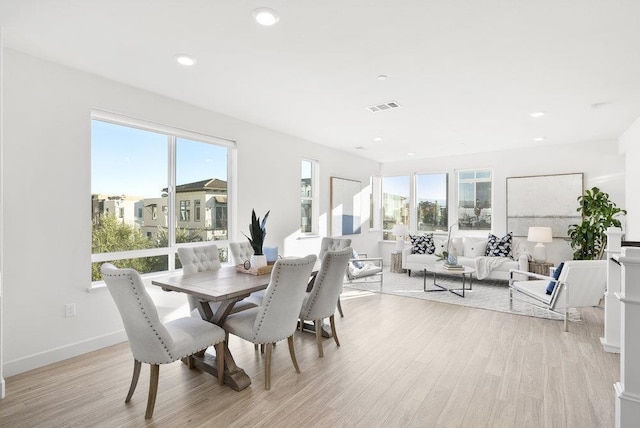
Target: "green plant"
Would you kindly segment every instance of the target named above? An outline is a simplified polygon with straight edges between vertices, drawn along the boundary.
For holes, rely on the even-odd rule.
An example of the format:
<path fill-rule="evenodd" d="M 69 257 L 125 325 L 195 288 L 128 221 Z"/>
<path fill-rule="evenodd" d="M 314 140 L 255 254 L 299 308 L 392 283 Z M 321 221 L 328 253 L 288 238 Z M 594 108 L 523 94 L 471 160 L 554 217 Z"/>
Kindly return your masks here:
<path fill-rule="evenodd" d="M 251 224 L 249 225 L 249 229 L 251 237 L 249 238 L 244 232 L 243 234 L 249 241 L 254 251 L 254 255 L 263 255 L 263 247 L 264 239 L 266 235 L 266 230 L 265 225 L 270 211 L 267 212 L 261 222 L 260 218 L 256 216 L 255 211 L 256 210 L 252 210 L 252 215 Z"/>
<path fill-rule="evenodd" d="M 598 187 L 593 187 L 592 189 L 586 190 L 584 195 L 578 197 L 577 200 L 580 206 L 577 210 L 582 213 L 582 222 L 579 224 L 570 225 L 568 231 L 571 246 L 574 251 L 573 256 L 575 260 L 601 260 L 607 243 L 606 230 L 610 227 L 616 227 L 621 228 L 621 222 L 617 217 L 621 215 L 626 215 L 627 211 L 618 207 L 611 201 L 608 193 L 602 192 Z"/>

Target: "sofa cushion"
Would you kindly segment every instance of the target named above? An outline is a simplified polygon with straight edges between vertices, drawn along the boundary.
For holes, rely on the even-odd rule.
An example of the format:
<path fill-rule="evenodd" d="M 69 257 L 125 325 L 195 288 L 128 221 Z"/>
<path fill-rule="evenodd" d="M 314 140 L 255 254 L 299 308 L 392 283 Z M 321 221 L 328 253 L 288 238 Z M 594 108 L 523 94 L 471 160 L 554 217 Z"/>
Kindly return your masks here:
<path fill-rule="evenodd" d="M 507 257 L 512 258 L 512 234 L 511 232 L 500 238 L 490 233 L 488 239 L 486 250 L 486 256 L 493 257 Z"/>
<path fill-rule="evenodd" d="M 487 243 L 487 239 L 467 237 L 464 237 L 463 240 L 464 253 L 463 254 L 464 257 L 472 257 L 485 256 L 486 252 Z"/>
<path fill-rule="evenodd" d="M 435 251 L 435 246 L 432 233 L 424 235 L 410 235 L 411 242 L 412 248 L 412 254 L 433 254 Z"/>

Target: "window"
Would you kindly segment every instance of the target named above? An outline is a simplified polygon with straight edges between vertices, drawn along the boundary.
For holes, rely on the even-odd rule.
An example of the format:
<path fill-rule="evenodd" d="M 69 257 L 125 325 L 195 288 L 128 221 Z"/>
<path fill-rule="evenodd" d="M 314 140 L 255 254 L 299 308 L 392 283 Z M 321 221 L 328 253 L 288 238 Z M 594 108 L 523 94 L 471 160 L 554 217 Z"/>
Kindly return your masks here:
<path fill-rule="evenodd" d="M 417 231 L 446 231 L 448 227 L 447 192 L 447 173 L 441 173 L 437 174 L 415 175 L 416 211 Z"/>
<path fill-rule="evenodd" d="M 382 182 L 383 235 L 383 240 L 394 240 L 397 238 L 390 232 L 395 224 L 403 224 L 409 226 L 410 198 L 410 181 L 409 176 L 398 176 L 396 177 L 383 177 Z"/>
<path fill-rule="evenodd" d="M 377 176 L 373 177 L 374 176 L 370 177 L 369 192 L 369 201 L 370 205 L 369 214 L 369 230 L 380 230 L 380 193 L 381 177 Z"/>
<path fill-rule="evenodd" d="M 302 233 L 313 234 L 318 233 L 318 226 L 316 220 L 318 217 L 318 208 L 317 197 L 318 191 L 317 187 L 318 165 L 317 161 L 303 159 L 301 163 L 301 221 L 300 225 Z"/>
<path fill-rule="evenodd" d="M 199 200 L 194 200 L 194 220 L 199 222 L 200 220 L 201 222 L 201 201 Z"/>
<path fill-rule="evenodd" d="M 181 200 L 180 202 L 179 200 L 180 206 L 180 220 L 184 222 L 186 222 L 190 221 L 190 201 L 188 200 Z"/>
<path fill-rule="evenodd" d="M 180 243 L 229 239 L 227 213 L 230 153 L 235 148 L 232 142 L 101 112 L 92 114 L 91 131 L 92 157 L 91 165 L 92 217 L 92 280 L 100 280 L 99 265 L 107 260 L 121 267 L 130 267 L 144 273 L 174 269 L 177 247 Z M 221 261 L 226 261 L 226 242 L 220 242 Z M 191 221 L 191 201 L 194 201 L 194 215 L 201 223 L 196 226 Z"/>
<path fill-rule="evenodd" d="M 458 172 L 458 226 L 460 230 L 491 230 L 492 216 L 492 172 L 489 170 L 479 170 L 477 171 L 464 171 Z"/>

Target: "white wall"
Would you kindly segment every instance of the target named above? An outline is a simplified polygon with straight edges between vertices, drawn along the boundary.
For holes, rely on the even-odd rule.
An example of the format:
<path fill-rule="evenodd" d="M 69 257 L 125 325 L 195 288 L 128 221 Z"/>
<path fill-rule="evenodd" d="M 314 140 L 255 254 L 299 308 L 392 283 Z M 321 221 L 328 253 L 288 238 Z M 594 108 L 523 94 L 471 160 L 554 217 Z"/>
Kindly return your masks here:
<path fill-rule="evenodd" d="M 493 233 L 503 236 L 506 232 L 506 178 L 512 177 L 572 173 L 584 173 L 584 185 L 586 189 L 596 186 L 610 194 L 612 200 L 620 207 L 625 207 L 625 171 L 624 156 L 618 154 L 617 141 L 604 141 L 540 147 L 529 149 L 519 149 L 462 156 L 443 157 L 425 160 L 413 160 L 395 163 L 386 163 L 382 165 L 382 176 L 405 175 L 409 173 L 428 173 L 445 172 L 449 174 L 449 206 L 455 206 L 457 185 L 455 171 L 459 169 L 492 168 L 493 172 Z M 572 258 L 572 252 L 568 243 L 557 238 L 553 243 L 547 245 L 549 261 L 558 262 Z M 394 250 L 394 244 L 383 246 L 382 255 L 388 258 L 388 253 Z M 529 250 L 533 249 L 533 243 L 527 243 Z"/>
<path fill-rule="evenodd" d="M 625 154 L 626 172 L 626 186 L 625 190 L 626 198 L 626 208 L 628 212 L 626 219 L 627 226 L 625 230 L 626 234 L 625 239 L 628 240 L 640 241 L 640 141 L 640 118 L 638 118 L 623 134 L 619 139 L 620 147 L 620 151 Z"/>
<path fill-rule="evenodd" d="M 267 245 L 278 245 L 285 254 L 318 252 L 320 239 L 295 240 L 300 212 L 300 161 L 303 156 L 320 161 L 320 214 L 326 213 L 329 206 L 329 177 L 334 175 L 361 181 L 366 186 L 370 175 L 379 174 L 379 164 L 349 155 L 180 102 L 9 50 L 4 50 L 4 163 L 2 173 L 4 185 L 4 209 L 1 216 L 6 227 L 2 252 L 4 259 L 4 369 L 7 376 L 123 340 L 122 323 L 109 294 L 105 289 L 89 293 L 91 240 L 90 203 L 90 110 L 95 108 L 236 141 L 238 149 L 238 230 L 247 232 L 252 207 L 261 215 L 269 210 Z M 154 292 L 163 314 L 170 315 L 186 302 L 183 295 Z M 354 245 L 361 251 L 376 254 L 379 233 L 369 235 L 365 224 L 363 234 L 354 237 Z M 67 303 L 76 303 L 78 316 L 65 319 L 63 306 Z M 60 207 L 54 211 L 45 207 Z"/>

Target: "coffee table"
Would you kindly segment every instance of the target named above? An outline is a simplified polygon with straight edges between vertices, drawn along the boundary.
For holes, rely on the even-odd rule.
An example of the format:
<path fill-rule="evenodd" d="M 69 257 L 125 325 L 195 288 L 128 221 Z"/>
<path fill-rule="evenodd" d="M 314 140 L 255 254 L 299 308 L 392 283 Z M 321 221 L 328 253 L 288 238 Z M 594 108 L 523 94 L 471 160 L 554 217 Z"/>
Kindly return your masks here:
<path fill-rule="evenodd" d="M 452 270 L 444 268 L 442 265 L 426 265 L 423 270 L 424 274 L 424 281 L 423 288 L 425 292 L 444 291 L 448 291 L 461 297 L 465 298 L 465 290 L 472 290 L 473 274 L 475 273 L 475 269 L 467 267 L 462 269 Z M 462 277 L 462 288 L 450 288 L 437 283 L 437 274 L 444 275 L 456 275 Z M 427 273 L 433 273 L 433 286 L 437 288 L 427 288 Z M 467 276 L 469 279 L 469 288 L 465 288 Z"/>

